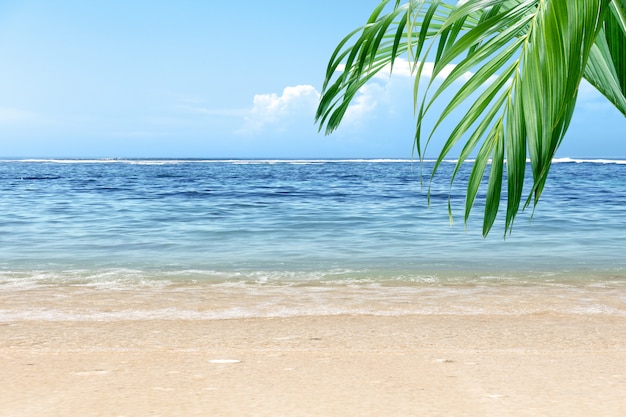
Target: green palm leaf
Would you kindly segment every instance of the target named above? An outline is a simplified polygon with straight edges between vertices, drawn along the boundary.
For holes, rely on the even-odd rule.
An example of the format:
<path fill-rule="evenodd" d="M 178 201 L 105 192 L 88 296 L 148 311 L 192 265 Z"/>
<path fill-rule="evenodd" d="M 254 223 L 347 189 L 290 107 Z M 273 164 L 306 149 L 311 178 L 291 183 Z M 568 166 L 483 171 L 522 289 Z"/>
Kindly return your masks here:
<path fill-rule="evenodd" d="M 626 58 L 626 11 L 626 0 L 611 2 L 611 13 L 608 13 L 604 22 L 604 28 L 598 35 L 596 42 L 591 51 L 588 64 L 585 70 L 585 78 L 615 106 L 622 114 L 626 115 Z"/>
<path fill-rule="evenodd" d="M 626 116 L 626 0 L 469 0 L 455 4 L 439 0 L 411 0 L 404 4 L 382 2 L 365 26 L 343 40 L 331 58 L 317 115 L 321 129 L 325 124 L 327 134 L 337 128 L 351 101 L 363 85 L 375 74 L 402 56 L 408 57 L 415 78 L 414 97 L 417 120 L 415 142 L 420 160 L 434 135 L 445 129 L 447 137 L 433 170 L 434 175 L 442 162 L 460 142 L 465 141 L 452 177 L 453 182 L 462 163 L 475 152 L 476 158 L 467 185 L 465 217 L 467 221 L 490 160 L 490 166 L 483 220 L 483 235 L 488 234 L 497 216 L 504 181 L 507 185 L 505 232 L 510 231 L 523 200 L 527 158 L 531 161 L 532 187 L 527 191 L 525 207 L 538 202 L 547 179 L 552 159 L 564 136 L 572 117 L 580 83 L 584 76 Z M 446 103 L 427 136 L 422 135 L 424 119 L 448 90 L 453 93 L 452 99 Z M 470 107 L 461 119 L 450 124 L 451 116 L 464 105 Z M 433 74 L 424 74 L 426 61 L 433 61 Z M 442 83 L 435 80 L 452 66 L 452 70 Z M 430 75 L 430 80 L 424 88 L 419 85 L 423 75 Z M 471 77 L 459 87 L 460 82 L 469 72 Z"/>

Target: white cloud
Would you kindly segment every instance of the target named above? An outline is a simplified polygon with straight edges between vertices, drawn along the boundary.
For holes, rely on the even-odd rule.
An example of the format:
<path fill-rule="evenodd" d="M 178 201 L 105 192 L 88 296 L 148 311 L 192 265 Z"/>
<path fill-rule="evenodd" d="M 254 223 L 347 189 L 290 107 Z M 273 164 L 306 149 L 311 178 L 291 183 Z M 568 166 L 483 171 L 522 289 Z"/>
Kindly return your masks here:
<path fill-rule="evenodd" d="M 388 91 L 386 85 L 382 85 L 373 83 L 369 83 L 362 87 L 353 101 L 347 109 L 343 120 L 344 124 L 354 125 L 362 123 L 368 115 L 374 112 L 381 102 L 387 102 Z"/>
<path fill-rule="evenodd" d="M 374 75 L 374 79 L 388 79 L 392 76 L 405 77 L 413 77 L 412 65 L 405 58 L 397 58 L 394 63 L 393 69 L 393 73 L 391 73 L 391 65 L 387 65 Z M 448 64 L 440 71 L 436 78 L 436 79 L 441 80 L 446 79 L 457 65 L 452 64 Z M 424 62 L 422 70 L 422 77 L 431 78 L 434 70 L 434 62 Z M 459 81 L 466 81 L 470 79 L 473 74 L 470 72 L 466 72 L 459 77 Z M 339 71 L 345 71 L 345 66 L 340 64 L 337 69 Z"/>
<path fill-rule="evenodd" d="M 389 117 L 402 106 L 407 106 L 412 109 L 412 94 L 414 78 L 414 73 L 408 60 L 399 57 L 394 64 L 392 73 L 390 65 L 388 65 L 374 75 L 371 81 L 366 84 L 360 89 L 347 110 L 341 125 L 360 126 L 375 114 L 384 114 L 383 109 Z M 422 70 L 421 82 L 426 82 L 433 77 L 434 62 L 424 62 Z M 437 74 L 435 81 L 442 81 L 447 78 L 457 65 L 448 64 Z M 473 72 L 464 72 L 455 82 L 461 84 L 466 82 L 473 76 Z M 493 76 L 488 79 L 487 83 L 494 81 L 497 77 Z M 339 66 L 337 71 L 343 71 L 345 67 Z"/>
<path fill-rule="evenodd" d="M 381 107 L 385 107 L 389 112 L 393 112 L 397 102 L 410 106 L 410 102 L 403 101 L 404 93 L 412 90 L 413 74 L 410 63 L 406 59 L 398 58 L 393 65 L 393 73 L 389 64 L 373 76 L 373 80 L 362 87 L 347 110 L 341 125 L 360 125 L 376 112 L 380 112 Z M 434 62 L 425 62 L 422 71 L 422 78 L 431 78 L 433 74 Z M 456 66 L 451 64 L 445 66 L 443 70 L 437 75 L 436 80 L 444 80 Z M 464 82 L 470 79 L 473 74 L 466 71 L 460 78 L 459 82 Z M 337 71 L 343 71 L 345 67 L 339 66 Z"/>
<path fill-rule="evenodd" d="M 235 132 L 241 134 L 257 134 L 265 130 L 284 131 L 291 127 L 308 123 L 313 128 L 314 115 L 320 98 L 320 93 L 311 85 L 298 85 L 285 87 L 281 94 L 258 94 L 254 96 L 252 108 L 243 111 L 235 109 L 229 110 L 218 110 L 206 109 L 196 105 L 183 107 L 188 111 L 208 115 L 243 116 L 243 125 Z M 346 111 L 343 119 L 342 126 L 362 127 L 373 114 L 381 114 L 392 115 L 399 106 L 411 106 L 411 85 L 413 77 L 409 62 L 405 59 L 398 58 L 395 62 L 392 75 L 389 66 L 380 71 L 372 80 L 361 88 Z M 426 62 L 422 72 L 424 77 L 432 77 L 434 66 L 432 62 Z M 438 80 L 447 77 L 456 66 L 448 64 L 437 76 Z M 461 77 L 461 81 L 465 81 L 473 75 L 468 72 Z"/>
<path fill-rule="evenodd" d="M 457 66 L 452 64 L 448 64 L 440 71 L 436 78 L 442 80 L 446 79 L 455 68 Z M 432 77 L 434 69 L 434 63 L 430 62 L 426 62 L 422 71 L 423 76 Z M 473 75 L 473 73 L 465 71 L 458 79 L 458 81 L 464 82 L 469 80 Z"/>
<path fill-rule="evenodd" d="M 406 59 L 399 58 L 394 62 L 393 71 L 393 76 L 406 77 L 413 77 L 410 64 Z M 375 78 L 382 79 L 388 79 L 391 74 L 391 65 L 387 64 L 381 71 L 375 75 Z M 431 75 L 432 73 L 426 75 Z"/>
<path fill-rule="evenodd" d="M 252 108 L 244 118 L 244 124 L 238 133 L 257 133 L 264 129 L 269 127 L 279 130 L 284 130 L 286 127 L 297 119 L 303 116 L 307 117 L 312 125 L 315 111 L 321 94 L 311 85 L 298 85 L 296 86 L 289 86 L 285 88 L 280 96 L 274 93 L 270 94 L 259 94 L 254 96 Z"/>

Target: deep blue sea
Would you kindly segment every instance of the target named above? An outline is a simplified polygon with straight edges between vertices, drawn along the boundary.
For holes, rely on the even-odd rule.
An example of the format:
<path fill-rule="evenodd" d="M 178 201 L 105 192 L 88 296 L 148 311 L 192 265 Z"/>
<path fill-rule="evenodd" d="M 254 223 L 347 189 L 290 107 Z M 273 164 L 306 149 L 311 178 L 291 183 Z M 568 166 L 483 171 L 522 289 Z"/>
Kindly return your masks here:
<path fill-rule="evenodd" d="M 210 311 L 217 317 L 315 313 L 376 312 L 397 310 L 398 299 L 433 296 L 432 303 L 421 305 L 419 311 L 440 311 L 443 294 L 454 298 L 454 307 L 476 299 L 501 287 L 527 288 L 530 297 L 537 286 L 564 289 L 555 296 L 579 287 L 610 288 L 614 298 L 600 307 L 626 312 L 626 257 L 626 161 L 564 159 L 555 161 L 545 191 L 535 211 L 528 209 L 517 218 L 512 233 L 505 238 L 501 218 L 485 240 L 481 234 L 482 211 L 480 194 L 468 225 L 463 224 L 464 181 L 472 166 L 468 163 L 451 188 L 449 178 L 454 163 L 445 163 L 431 183 L 428 176 L 433 162 L 381 160 L 0 160 L 0 291 L 8 292 L 5 301 L 24 305 L 23 315 L 42 316 L 15 295 L 18 290 L 35 291 L 52 299 L 67 290 L 112 291 L 160 291 L 161 296 L 200 293 L 208 288 L 247 292 L 233 295 L 247 301 L 213 308 L 214 292 L 207 293 L 195 302 L 207 304 L 184 314 Z M 308 299 L 297 305 L 287 305 L 286 298 L 300 296 Z M 18 314 L 0 304 L 0 318 Z M 451 225 L 447 207 L 450 197 L 455 221 Z M 253 294 L 264 301 L 248 301 Z M 426 195 L 430 184 L 430 207 Z M 341 297 L 351 299 L 342 306 Z M 345 292 L 356 291 L 351 298 Z"/>

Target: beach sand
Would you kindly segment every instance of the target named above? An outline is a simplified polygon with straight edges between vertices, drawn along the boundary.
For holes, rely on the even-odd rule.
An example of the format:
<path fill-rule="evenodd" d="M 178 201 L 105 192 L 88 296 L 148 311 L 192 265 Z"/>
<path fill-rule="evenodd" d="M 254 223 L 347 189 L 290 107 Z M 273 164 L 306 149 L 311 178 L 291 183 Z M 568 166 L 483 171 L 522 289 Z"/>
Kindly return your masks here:
<path fill-rule="evenodd" d="M 15 320 L 0 323 L 0 417 L 45 416 L 282 416 L 362 416 L 484 416 L 626 416 L 626 317 L 620 315 L 547 313 L 519 315 L 409 315 L 392 317 L 360 315 L 348 315 L 218 320 L 160 320 L 72 321 Z"/>

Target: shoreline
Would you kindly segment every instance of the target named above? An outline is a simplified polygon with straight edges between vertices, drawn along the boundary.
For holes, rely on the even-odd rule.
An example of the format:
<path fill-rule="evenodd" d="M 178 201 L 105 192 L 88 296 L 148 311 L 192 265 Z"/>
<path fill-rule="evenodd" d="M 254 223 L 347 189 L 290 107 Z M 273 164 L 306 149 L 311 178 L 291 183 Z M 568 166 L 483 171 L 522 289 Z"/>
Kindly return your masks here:
<path fill-rule="evenodd" d="M 188 416 L 478 416 L 622 416 L 626 407 L 626 317 L 619 315 L 541 313 L 517 315 L 460 314 L 387 316 L 347 315 L 217 320 L 175 320 L 59 321 L 29 320 L 0 321 L 0 393 L 0 416 L 7 416 Z"/>
<path fill-rule="evenodd" d="M 554 283 L 518 284 L 509 282 L 442 284 L 379 285 L 374 283 L 318 284 L 312 283 L 216 284 L 195 282 L 181 283 L 167 283 L 156 281 L 146 284 L 108 282 L 80 284 L 38 284 L 33 286 L 0 288 L 0 322 L 30 321 L 57 322 L 148 320 L 223 320 L 235 319 L 340 316 L 344 315 L 388 317 L 454 315 L 463 316 L 519 316 L 545 314 L 561 314 L 577 316 L 626 317 L 626 280 L 574 284 Z"/>

